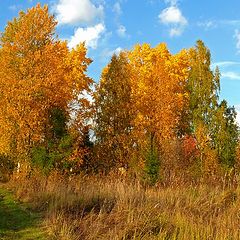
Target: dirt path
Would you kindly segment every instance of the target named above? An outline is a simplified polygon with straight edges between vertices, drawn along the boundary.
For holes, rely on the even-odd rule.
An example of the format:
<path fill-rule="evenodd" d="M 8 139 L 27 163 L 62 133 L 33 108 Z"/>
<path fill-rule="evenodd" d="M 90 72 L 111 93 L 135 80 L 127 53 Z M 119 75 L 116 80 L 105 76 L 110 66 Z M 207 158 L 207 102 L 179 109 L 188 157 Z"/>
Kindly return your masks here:
<path fill-rule="evenodd" d="M 41 220 L 41 214 L 31 212 L 27 207 L 27 205 L 19 202 L 15 200 L 13 194 L 3 188 L 0 187 L 0 240 L 8 240 L 12 239 L 21 240 L 47 240 L 46 234 L 45 236 L 43 226 L 42 228 L 40 224 Z"/>

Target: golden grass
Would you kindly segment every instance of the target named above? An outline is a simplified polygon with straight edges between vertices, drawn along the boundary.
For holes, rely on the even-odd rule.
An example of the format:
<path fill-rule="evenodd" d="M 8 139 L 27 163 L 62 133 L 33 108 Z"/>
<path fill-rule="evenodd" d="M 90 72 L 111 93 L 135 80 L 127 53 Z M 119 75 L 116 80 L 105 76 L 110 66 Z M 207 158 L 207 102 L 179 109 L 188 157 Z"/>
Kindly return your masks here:
<path fill-rule="evenodd" d="M 225 187 L 226 183 L 213 186 L 209 184 L 203 183 L 192 185 L 182 184 L 163 186 L 148 187 L 141 185 L 139 181 L 119 177 L 81 176 L 69 178 L 65 178 L 56 173 L 47 178 L 41 176 L 36 174 L 30 178 L 17 179 L 18 183 L 16 188 L 16 181 L 12 181 L 12 186 L 15 186 L 17 196 L 21 199 L 32 203 L 33 208 L 40 211 L 45 210 L 46 214 L 45 224 L 48 230 L 49 236 L 53 239 L 71 240 L 118 239 L 126 240 L 131 239 L 192 239 L 201 240 L 214 239 L 218 240 L 225 239 L 240 239 L 240 187 L 236 186 L 232 186 Z"/>

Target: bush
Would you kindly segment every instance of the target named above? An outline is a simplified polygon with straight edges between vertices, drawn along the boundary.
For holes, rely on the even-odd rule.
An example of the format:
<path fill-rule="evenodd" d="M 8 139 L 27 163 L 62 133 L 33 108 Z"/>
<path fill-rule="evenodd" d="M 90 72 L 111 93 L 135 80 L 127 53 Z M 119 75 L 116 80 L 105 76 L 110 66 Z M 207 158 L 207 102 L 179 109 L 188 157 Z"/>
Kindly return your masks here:
<path fill-rule="evenodd" d="M 152 140 L 149 148 L 146 154 L 145 161 L 145 179 L 148 184 L 153 185 L 159 180 L 160 162 L 159 153 L 155 143 Z"/>
<path fill-rule="evenodd" d="M 41 146 L 37 146 L 39 147 L 34 147 L 31 152 L 31 158 L 33 166 L 34 166 L 40 169 L 43 173 L 47 174 L 53 169 L 54 165 L 54 158 L 49 157 L 49 154 L 46 148 L 47 147 Z"/>
<path fill-rule="evenodd" d="M 4 182 L 9 180 L 10 175 L 12 174 L 15 166 L 15 164 L 13 160 L 10 156 L 4 154 L 0 154 L 0 181 L 4 181 Z"/>

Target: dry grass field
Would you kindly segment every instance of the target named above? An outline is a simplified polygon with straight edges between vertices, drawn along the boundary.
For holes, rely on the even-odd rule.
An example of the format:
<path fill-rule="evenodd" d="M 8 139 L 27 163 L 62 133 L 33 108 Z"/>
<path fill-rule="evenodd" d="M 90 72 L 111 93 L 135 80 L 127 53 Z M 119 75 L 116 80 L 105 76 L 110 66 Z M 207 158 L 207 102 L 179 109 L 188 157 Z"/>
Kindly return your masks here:
<path fill-rule="evenodd" d="M 19 200 L 30 203 L 33 210 L 45 213 L 44 224 L 50 239 L 74 240 L 115 239 L 187 239 L 194 239 L 198 240 L 213 239 L 219 240 L 226 239 L 240 239 L 240 188 L 237 184 L 231 185 L 224 181 L 215 185 L 204 182 L 189 184 L 179 182 L 167 185 L 161 184 L 151 187 L 145 186 L 137 180 L 130 180 L 124 177 L 114 176 L 97 177 L 81 176 L 69 178 L 65 178 L 56 173 L 46 178 L 36 174 L 30 178 L 21 178 L 10 181 L 7 186 L 15 188 L 16 196 Z"/>

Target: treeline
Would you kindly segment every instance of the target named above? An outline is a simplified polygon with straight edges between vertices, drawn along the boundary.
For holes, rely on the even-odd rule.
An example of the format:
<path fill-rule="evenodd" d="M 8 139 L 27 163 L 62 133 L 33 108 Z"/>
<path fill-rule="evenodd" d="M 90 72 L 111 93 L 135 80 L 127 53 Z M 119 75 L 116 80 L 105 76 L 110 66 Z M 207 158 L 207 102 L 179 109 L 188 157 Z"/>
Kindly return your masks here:
<path fill-rule="evenodd" d="M 118 55 L 113 55 L 109 63 L 103 70 L 99 83 L 95 83 L 87 74 L 87 69 L 92 60 L 86 56 L 87 50 L 84 44 L 80 44 L 74 49 L 68 49 L 67 42 L 59 39 L 55 33 L 56 21 L 48 12 L 48 7 L 38 5 L 26 12 L 20 12 L 19 16 L 8 23 L 0 38 L 0 145 L 2 172 L 13 171 L 17 164 L 21 171 L 28 172 L 36 168 L 47 174 L 56 169 L 64 173 L 70 174 L 83 172 L 88 173 L 107 173 L 121 169 L 135 176 L 139 176 L 151 184 L 161 179 L 167 179 L 174 175 L 192 179 L 220 175 L 226 172 L 238 170 L 238 144 L 239 136 L 235 109 L 229 106 L 225 100 L 219 102 L 220 82 L 220 73 L 218 69 L 212 70 L 210 51 L 202 41 L 197 41 L 196 47 L 185 49 L 174 55 L 170 53 L 166 45 L 162 43 L 153 48 L 149 44 L 137 45 L 131 50 L 122 52 Z"/>

